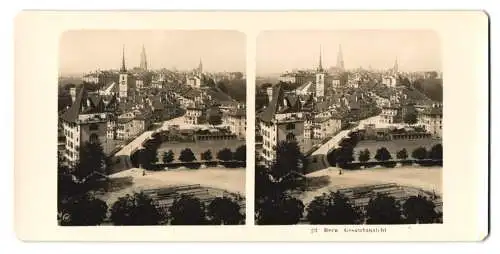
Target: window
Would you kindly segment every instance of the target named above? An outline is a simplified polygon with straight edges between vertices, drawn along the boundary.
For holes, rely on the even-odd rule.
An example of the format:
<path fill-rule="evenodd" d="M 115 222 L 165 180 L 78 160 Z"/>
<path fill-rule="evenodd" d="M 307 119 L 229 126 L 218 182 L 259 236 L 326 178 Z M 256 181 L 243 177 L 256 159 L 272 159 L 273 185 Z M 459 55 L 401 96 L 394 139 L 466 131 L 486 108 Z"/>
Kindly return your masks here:
<path fill-rule="evenodd" d="M 91 134 L 89 138 L 89 142 L 91 143 L 95 143 L 99 141 L 98 135 L 94 133 L 95 134 Z"/>
<path fill-rule="evenodd" d="M 288 133 L 286 136 L 286 140 L 289 141 L 295 141 L 295 135 L 292 133 Z"/>
<path fill-rule="evenodd" d="M 292 130 L 295 129 L 295 124 L 292 123 L 288 123 L 286 126 L 287 131 L 288 130 Z"/>

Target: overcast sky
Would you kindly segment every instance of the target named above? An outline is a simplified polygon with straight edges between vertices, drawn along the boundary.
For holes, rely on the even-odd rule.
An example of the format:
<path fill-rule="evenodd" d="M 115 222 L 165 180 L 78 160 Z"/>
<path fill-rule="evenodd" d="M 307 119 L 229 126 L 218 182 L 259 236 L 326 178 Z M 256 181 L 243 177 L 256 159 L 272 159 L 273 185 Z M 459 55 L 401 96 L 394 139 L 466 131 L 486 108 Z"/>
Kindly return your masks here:
<path fill-rule="evenodd" d="M 98 69 L 117 69 L 121 67 L 122 47 L 125 46 L 125 56 L 127 68 L 139 66 L 142 44 L 145 48 L 148 62 L 148 68 L 176 68 L 180 70 L 197 68 L 201 57 L 205 71 L 238 71 L 245 72 L 246 56 L 246 43 L 244 34 L 234 31 L 210 30 L 187 31 L 179 30 L 154 31 L 128 30 L 121 31 L 117 30 L 91 30 L 81 31 L 70 31 L 63 34 L 60 46 L 60 74 L 78 74 Z"/>
<path fill-rule="evenodd" d="M 392 68 L 397 57 L 400 71 L 412 71 L 441 70 L 441 52 L 438 35 L 431 31 L 417 30 L 347 30 L 343 31 L 267 31 L 260 34 L 257 41 L 257 75 L 279 73 L 296 68 L 317 68 L 320 44 L 323 49 L 323 67 L 336 66 L 338 47 L 342 45 L 343 58 L 345 68 L 356 68 L 361 66 L 365 68 L 371 67 L 375 69 L 381 69 Z"/>

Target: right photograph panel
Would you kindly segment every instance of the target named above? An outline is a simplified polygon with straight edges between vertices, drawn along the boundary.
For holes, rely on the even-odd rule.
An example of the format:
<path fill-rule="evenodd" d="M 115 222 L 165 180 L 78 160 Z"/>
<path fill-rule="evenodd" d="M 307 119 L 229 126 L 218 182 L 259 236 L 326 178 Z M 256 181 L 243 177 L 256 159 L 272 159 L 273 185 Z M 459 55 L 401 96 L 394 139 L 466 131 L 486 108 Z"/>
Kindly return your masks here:
<path fill-rule="evenodd" d="M 260 34 L 257 40 L 255 114 L 256 119 L 255 220 L 257 225 L 326 224 L 410 224 L 437 223 L 443 222 L 442 163 L 443 78 L 439 37 L 432 30 L 342 30 L 338 31 L 267 31 Z"/>

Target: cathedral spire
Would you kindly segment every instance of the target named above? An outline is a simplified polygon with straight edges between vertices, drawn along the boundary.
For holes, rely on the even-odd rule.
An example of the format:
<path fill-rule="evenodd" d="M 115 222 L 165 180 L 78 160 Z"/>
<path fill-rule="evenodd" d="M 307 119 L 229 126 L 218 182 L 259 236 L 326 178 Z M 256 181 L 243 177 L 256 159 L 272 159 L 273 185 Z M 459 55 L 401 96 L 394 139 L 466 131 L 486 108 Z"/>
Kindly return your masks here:
<path fill-rule="evenodd" d="M 339 49 L 337 57 L 337 65 L 336 67 L 340 69 L 344 69 L 344 62 L 343 58 L 342 47 L 340 43 L 339 45 Z"/>
<path fill-rule="evenodd" d="M 323 71 L 322 60 L 322 49 L 320 44 L 319 56 L 319 60 L 318 71 Z"/>
<path fill-rule="evenodd" d="M 198 71 L 200 74 L 203 73 L 203 68 L 202 59 L 200 58 L 199 60 Z"/>
<path fill-rule="evenodd" d="M 125 60 L 124 53 L 124 46 L 123 44 L 122 53 L 122 65 L 120 71 L 122 72 L 126 72 Z"/>
<path fill-rule="evenodd" d="M 144 45 L 142 45 L 141 60 L 140 64 L 140 68 L 145 71 L 147 71 L 148 65 L 147 67 L 147 62 L 146 51 Z"/>
<path fill-rule="evenodd" d="M 395 62 L 393 68 L 393 72 L 396 73 L 398 73 L 398 61 L 396 57 Z"/>

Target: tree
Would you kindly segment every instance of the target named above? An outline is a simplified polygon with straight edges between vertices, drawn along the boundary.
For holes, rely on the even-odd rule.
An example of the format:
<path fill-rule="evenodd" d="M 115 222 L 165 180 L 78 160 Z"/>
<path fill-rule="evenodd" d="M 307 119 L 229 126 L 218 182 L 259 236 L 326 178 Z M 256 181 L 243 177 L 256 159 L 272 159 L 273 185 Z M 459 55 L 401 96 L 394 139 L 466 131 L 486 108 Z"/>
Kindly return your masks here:
<path fill-rule="evenodd" d="M 233 155 L 233 159 L 239 161 L 246 161 L 246 145 L 240 145 L 235 151 Z"/>
<path fill-rule="evenodd" d="M 427 151 L 425 147 L 420 147 L 413 150 L 412 155 L 413 158 L 418 160 L 422 160 L 427 158 Z"/>
<path fill-rule="evenodd" d="M 417 114 L 414 112 L 410 112 L 406 114 L 405 114 L 404 118 L 404 122 L 411 125 L 416 124 L 418 120 L 417 119 Z"/>
<path fill-rule="evenodd" d="M 212 150 L 206 150 L 205 152 L 201 153 L 201 160 L 210 161 L 214 158 L 213 157 L 211 151 Z"/>
<path fill-rule="evenodd" d="M 403 205 L 403 212 L 406 218 L 406 223 L 417 224 L 424 224 L 433 223 L 437 220 L 439 216 L 435 210 L 435 206 L 433 202 L 425 197 L 418 195 L 420 196 L 412 196 L 407 199 Z"/>
<path fill-rule="evenodd" d="M 443 158 L 443 153 L 442 146 L 441 144 L 437 144 L 432 147 L 430 152 L 429 155 L 430 159 L 437 160 L 442 160 Z"/>
<path fill-rule="evenodd" d="M 339 156 L 340 150 L 341 149 L 337 148 L 332 150 L 327 154 L 327 159 L 330 165 L 332 166 L 336 166 L 337 164 L 337 160 Z"/>
<path fill-rule="evenodd" d="M 354 157 L 353 155 L 354 151 L 352 146 L 345 146 L 347 147 L 342 147 L 338 148 L 336 156 L 337 156 L 336 160 L 338 165 L 342 167 L 351 162 L 354 161 Z"/>
<path fill-rule="evenodd" d="M 61 217 L 60 225 L 65 226 L 91 226 L 100 225 L 106 217 L 107 212 L 108 208 L 107 204 L 103 200 L 96 198 L 92 193 L 87 193 L 87 194 L 71 199 L 65 204 L 60 207 Z"/>
<path fill-rule="evenodd" d="M 205 212 L 205 208 L 203 204 L 199 199 L 191 196 L 182 196 L 174 201 L 169 211 L 172 225 L 202 225 L 206 224 Z"/>
<path fill-rule="evenodd" d="M 222 124 L 222 117 L 219 115 L 215 114 L 211 114 L 209 115 L 207 120 L 209 124 L 214 125 L 218 125 Z"/>
<path fill-rule="evenodd" d="M 378 194 L 375 198 L 370 199 L 367 208 L 367 224 L 398 224 L 402 222 L 401 217 L 401 210 L 399 205 L 396 201 L 394 197 L 392 197 L 385 195 Z"/>
<path fill-rule="evenodd" d="M 402 150 L 398 151 L 396 157 L 397 155 L 397 159 L 404 160 L 406 160 L 408 158 L 408 154 L 406 149 L 404 147 Z"/>
<path fill-rule="evenodd" d="M 258 202 L 263 198 L 270 196 L 274 193 L 281 193 L 280 189 L 279 191 L 279 186 L 271 180 L 271 173 L 269 169 L 264 166 L 260 165 L 256 165 L 255 168 L 255 186 L 258 186 L 258 188 L 255 188 L 255 194 L 256 202 Z"/>
<path fill-rule="evenodd" d="M 196 158 L 194 154 L 190 148 L 185 148 L 187 149 L 182 150 L 179 157 L 179 160 L 183 162 L 192 162 L 196 160 Z"/>
<path fill-rule="evenodd" d="M 288 225 L 297 224 L 303 216 L 304 209 L 304 205 L 302 201 L 298 199 L 290 197 L 289 195 L 284 194 L 280 195 L 270 196 L 264 199 L 262 203 L 257 206 L 256 216 L 256 220 L 258 224 L 263 225 Z"/>
<path fill-rule="evenodd" d="M 359 158 L 358 158 L 360 162 L 368 162 L 366 161 L 370 160 L 370 151 L 367 149 L 364 150 L 359 152 Z"/>
<path fill-rule="evenodd" d="M 296 141 L 280 141 L 276 149 L 276 159 L 271 168 L 271 172 L 275 177 L 280 178 L 286 175 L 291 172 L 301 172 L 301 168 L 303 163 L 303 156 L 298 145 Z"/>
<path fill-rule="evenodd" d="M 128 194 L 124 196 L 119 198 L 112 206 L 111 211 L 111 220 L 114 225 L 157 225 L 161 224 L 164 220 L 164 216 L 156 207 L 156 203 L 148 196 L 142 192 L 138 193 L 134 193 L 132 196 Z"/>
<path fill-rule="evenodd" d="M 149 170 L 154 168 L 154 164 L 158 161 L 157 153 L 157 149 L 147 146 L 145 148 L 138 150 L 138 159 L 140 166 L 144 167 L 144 168 Z"/>
<path fill-rule="evenodd" d="M 77 178 L 82 179 L 86 178 L 91 174 L 95 172 L 99 172 L 100 173 L 105 174 L 109 162 L 103 150 L 103 148 L 99 142 L 85 142 L 80 149 L 80 159 L 76 166 L 74 170 L 74 174 Z"/>
<path fill-rule="evenodd" d="M 307 217 L 308 221 L 312 224 L 357 224 L 360 218 L 360 214 L 352 205 L 350 200 L 345 196 L 339 192 L 332 192 L 328 194 L 323 192 L 323 195 L 315 197 L 311 202 L 307 208 Z"/>
<path fill-rule="evenodd" d="M 217 159 L 224 161 L 228 161 L 233 159 L 233 155 L 232 151 L 228 148 L 226 148 L 219 150 L 219 152 L 217 154 Z"/>
<path fill-rule="evenodd" d="M 244 223 L 244 215 L 240 213 L 241 208 L 238 202 L 228 197 L 218 197 L 211 201 L 211 202 L 207 208 L 207 212 L 209 219 L 210 217 L 211 224 L 220 225 L 236 225 Z"/>
<path fill-rule="evenodd" d="M 389 151 L 384 147 L 378 149 L 374 158 L 379 161 L 386 161 L 392 159 L 392 157 Z"/>
<path fill-rule="evenodd" d="M 174 152 L 172 150 L 168 150 L 168 152 L 164 152 L 163 157 L 163 162 L 166 163 L 171 163 L 174 159 Z"/>

